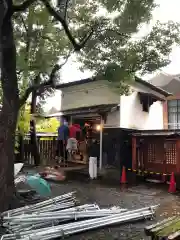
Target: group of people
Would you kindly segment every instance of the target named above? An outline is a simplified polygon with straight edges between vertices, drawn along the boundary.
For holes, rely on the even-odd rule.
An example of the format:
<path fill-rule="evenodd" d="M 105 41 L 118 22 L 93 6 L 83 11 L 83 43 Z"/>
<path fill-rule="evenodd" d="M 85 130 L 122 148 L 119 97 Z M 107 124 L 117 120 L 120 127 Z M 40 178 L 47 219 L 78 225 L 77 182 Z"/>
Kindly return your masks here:
<path fill-rule="evenodd" d="M 76 124 L 72 124 L 71 126 L 68 126 L 68 122 L 65 121 L 59 126 L 58 131 L 58 137 L 56 153 L 56 157 L 57 157 L 59 162 L 64 161 L 62 162 L 67 163 L 68 153 L 68 151 L 73 150 L 77 150 L 77 141 L 80 140 L 81 136 L 81 130 L 80 125 Z"/>
<path fill-rule="evenodd" d="M 66 166 L 68 158 L 68 155 L 71 156 L 71 154 L 79 152 L 78 151 L 78 142 L 82 140 L 84 137 L 84 132 L 81 128 L 79 124 L 73 124 L 69 125 L 67 121 L 65 121 L 59 126 L 58 130 L 58 134 L 56 154 L 57 163 L 63 162 Z M 99 155 L 99 146 L 96 139 L 92 139 L 91 144 L 90 143 L 88 147 L 89 163 L 89 175 L 91 179 L 93 179 L 97 178 L 97 163 Z"/>

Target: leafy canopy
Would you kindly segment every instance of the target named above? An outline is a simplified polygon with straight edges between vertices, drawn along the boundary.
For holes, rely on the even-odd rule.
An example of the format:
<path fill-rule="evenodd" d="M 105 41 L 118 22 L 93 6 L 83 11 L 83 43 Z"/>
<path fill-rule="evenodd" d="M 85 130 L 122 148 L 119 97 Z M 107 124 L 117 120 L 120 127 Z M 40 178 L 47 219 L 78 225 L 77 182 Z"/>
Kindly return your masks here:
<path fill-rule="evenodd" d="M 20 95 L 23 96 L 26 92 L 28 87 L 33 85 L 39 75 L 38 84 L 42 83 L 51 75 L 53 67 L 56 65 L 59 59 L 66 59 L 70 56 L 71 52 L 76 51 L 78 59 L 82 64 L 82 69 L 90 69 L 97 75 L 104 76 L 117 87 L 121 93 L 128 93 L 127 81 L 134 79 L 135 74 L 150 73 L 169 64 L 169 55 L 174 44 L 179 44 L 179 23 L 168 22 L 164 24 L 157 22 L 148 35 L 138 39 L 137 34 L 143 25 L 149 23 L 152 17 L 152 12 L 156 6 L 154 0 L 138 0 L 134 1 L 130 0 L 58 0 L 57 2 L 44 0 L 38 1 L 32 0 L 28 7 L 16 12 L 13 16 L 14 32 L 17 55 L 17 72 L 19 83 Z M 20 110 L 17 127 L 18 131 L 22 134 L 26 133 L 29 129 L 30 114 L 27 106 L 23 106 Z M 38 96 L 44 100 L 47 95 L 53 93 L 52 88 L 38 88 L 37 92 Z M 23 4 L 31 1 L 14 0 L 15 5 Z M 78 48 L 78 44 L 84 41 L 83 45 Z M 26 99 L 32 91 L 31 89 L 27 95 Z M 49 126 L 48 122 L 43 125 Z M 46 132 L 50 128 L 45 128 Z M 2 99 L 2 90 L 0 95 Z M 49 131 L 55 131 L 54 128 Z M 50 126 L 57 125 L 55 123 Z"/>
<path fill-rule="evenodd" d="M 81 30 L 84 28 L 86 22 L 93 21 L 94 17 L 101 23 L 78 56 L 79 61 L 82 63 L 82 69 L 86 68 L 94 71 L 95 75 L 99 74 L 104 76 L 123 92 L 127 91 L 126 85 L 127 81 L 133 79 L 136 74 L 141 75 L 153 72 L 160 68 L 164 67 L 170 63 L 169 56 L 170 53 L 174 44 L 179 44 L 180 40 L 180 24 L 170 21 L 166 23 L 161 23 L 157 21 L 148 34 L 140 38 L 138 34 L 142 27 L 148 25 L 152 17 L 152 11 L 156 8 L 155 1 L 151 0 L 138 0 L 134 1 L 130 0 L 100 0 L 92 5 L 92 1 L 90 0 L 86 1 L 78 1 L 73 13 L 75 15 Z M 82 11 L 85 15 L 80 15 Z M 74 9 L 68 11 L 71 13 Z"/>
<path fill-rule="evenodd" d="M 22 106 L 19 112 L 19 113 L 16 129 L 15 146 L 15 153 L 18 153 L 18 149 L 20 145 L 19 140 L 19 135 L 23 137 L 25 136 L 25 134 L 29 133 L 30 127 L 30 121 L 31 117 L 30 112 L 30 106 L 28 104 L 24 104 L 26 105 Z"/>
<path fill-rule="evenodd" d="M 30 106 L 26 104 L 25 106 L 24 104 L 23 108 L 22 106 L 19 112 L 18 120 L 17 125 L 17 132 L 19 132 L 23 137 L 23 135 L 28 133 L 30 129 L 30 123 L 31 117 L 30 110 Z"/>
<path fill-rule="evenodd" d="M 18 51 L 18 69 L 24 73 L 27 69 L 28 76 L 34 76 L 38 73 L 47 73 L 52 67 L 58 58 L 65 58 L 72 49 L 79 50 L 77 45 L 85 39 L 85 43 L 80 51 L 77 52 L 78 59 L 82 64 L 82 69 L 89 69 L 94 71 L 95 75 L 105 75 L 106 79 L 116 83 L 116 87 L 126 92 L 125 82 L 138 74 L 150 73 L 169 64 L 169 55 L 174 44 L 179 44 L 179 23 L 168 22 L 164 24 L 157 22 L 153 27 L 149 34 L 139 39 L 137 35 L 143 25 L 149 24 L 152 17 L 153 10 L 157 7 L 154 0 L 138 0 L 134 1 L 130 0 L 64 0 L 52 1 L 42 0 L 40 1 L 34 1 L 26 11 L 17 13 L 15 28 L 16 43 Z M 24 24 L 24 20 L 28 29 L 28 35 Z M 22 0 L 16 0 L 15 3 L 22 3 Z M 31 78 L 28 77 L 28 85 Z M 86 34 L 89 30 L 90 34 Z"/>
<path fill-rule="evenodd" d="M 54 118 L 50 118 L 38 121 L 36 127 L 37 132 L 53 133 L 57 133 L 59 125 L 60 125 L 60 123 L 57 119 L 53 117 Z M 52 137 L 41 137 L 41 140 L 51 140 L 54 138 Z"/>
<path fill-rule="evenodd" d="M 68 55 L 68 52 L 70 48 L 70 45 L 65 34 L 61 34 L 62 29 L 54 23 L 52 16 L 46 11 L 45 7 L 41 4 L 32 4 L 27 10 L 23 12 L 19 12 L 14 15 L 14 32 L 16 44 L 17 54 L 17 71 L 19 79 L 19 87 L 22 96 L 29 85 L 30 86 L 33 85 L 36 78 L 40 73 L 41 75 L 38 80 L 38 84 L 46 80 L 52 69 L 59 59 L 59 57 L 64 58 Z M 37 92 L 37 95 L 43 98 L 43 97 L 53 93 L 52 87 L 47 92 L 47 88 Z"/>

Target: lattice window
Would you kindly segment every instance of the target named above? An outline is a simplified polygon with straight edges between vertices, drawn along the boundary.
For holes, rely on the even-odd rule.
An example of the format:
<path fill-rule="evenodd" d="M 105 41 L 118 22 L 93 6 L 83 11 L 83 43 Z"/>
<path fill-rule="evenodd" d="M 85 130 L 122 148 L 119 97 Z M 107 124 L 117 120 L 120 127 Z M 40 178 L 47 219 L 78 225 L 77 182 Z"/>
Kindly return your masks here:
<path fill-rule="evenodd" d="M 149 143 L 148 146 L 148 162 L 156 162 L 155 148 L 155 144 L 151 143 Z"/>
<path fill-rule="evenodd" d="M 168 100 L 168 128 L 171 129 L 180 129 L 180 100 Z"/>
<path fill-rule="evenodd" d="M 166 164 L 171 164 L 175 165 L 177 161 L 177 156 L 176 143 L 174 142 L 167 142 L 166 145 Z"/>

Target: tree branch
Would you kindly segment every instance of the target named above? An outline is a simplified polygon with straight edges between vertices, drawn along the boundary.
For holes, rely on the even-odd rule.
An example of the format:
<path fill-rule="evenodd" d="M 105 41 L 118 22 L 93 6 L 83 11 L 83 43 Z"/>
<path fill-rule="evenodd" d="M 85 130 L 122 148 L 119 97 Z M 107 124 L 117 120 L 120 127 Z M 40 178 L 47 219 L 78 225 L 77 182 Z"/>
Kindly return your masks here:
<path fill-rule="evenodd" d="M 41 36 L 42 39 L 47 40 L 51 42 L 54 40 L 50 37 L 48 36 L 43 35 L 45 36 Z"/>
<path fill-rule="evenodd" d="M 66 21 L 67 17 L 67 13 L 69 2 L 69 0 L 66 0 L 66 2 L 64 12 L 64 18 Z"/>
<path fill-rule="evenodd" d="M 93 26 L 89 34 L 86 35 L 80 43 L 74 38 L 68 26 L 66 19 L 61 16 L 50 4 L 48 0 L 40 0 L 43 2 L 47 9 L 49 13 L 50 14 L 58 21 L 62 24 L 63 27 L 66 34 L 73 46 L 75 51 L 80 51 L 84 46 L 88 40 L 89 40 L 93 33 L 96 25 L 97 28 L 97 24 L 95 24 L 94 28 Z M 65 11 L 67 12 L 68 2 L 67 0 L 66 4 L 67 3 Z"/>
<path fill-rule="evenodd" d="M 28 34 L 28 27 L 27 27 L 23 17 L 21 14 L 20 16 L 19 16 L 22 23 L 27 34 Z"/>
<path fill-rule="evenodd" d="M 61 23 L 67 36 L 72 44 L 75 50 L 76 51 L 80 51 L 81 47 L 77 42 L 70 31 L 67 23 L 65 19 L 51 6 L 48 0 L 41 0 L 46 7 L 50 15 L 51 15 L 57 20 Z"/>
<path fill-rule="evenodd" d="M 66 21 L 67 15 L 67 11 L 69 3 L 70 0 L 58 0 L 57 6 L 59 10 L 59 14 L 61 14 L 63 11 L 63 19 L 65 19 Z"/>
<path fill-rule="evenodd" d="M 76 51 L 80 51 L 81 47 L 80 46 L 76 41 L 74 37 L 72 35 L 70 31 L 67 23 L 65 19 L 63 19 L 59 13 L 50 5 L 48 0 L 40 0 L 43 2 L 47 9 L 49 13 L 50 14 L 57 20 L 61 23 L 63 27 L 65 32 L 73 46 L 75 50 Z"/>
<path fill-rule="evenodd" d="M 13 13 L 16 12 L 24 11 L 25 10 L 32 4 L 36 1 L 38 0 L 27 0 L 22 3 L 23 4 L 18 5 L 14 5 L 13 8 Z"/>
<path fill-rule="evenodd" d="M 38 89 L 43 88 L 43 89 L 49 87 L 53 86 L 52 85 L 52 82 L 50 78 L 49 80 L 44 82 L 40 84 L 35 84 L 27 88 L 24 94 L 20 99 L 20 107 L 24 105 L 27 100 L 29 96 L 33 91 L 37 91 Z M 40 75 L 39 73 L 38 75 Z M 38 77 L 37 75 L 36 77 Z"/>
<path fill-rule="evenodd" d="M 83 48 L 87 42 L 92 36 L 96 29 L 97 29 L 98 25 L 96 22 L 93 27 L 91 29 L 89 33 L 86 33 L 88 34 L 84 36 L 81 41 L 81 48 Z"/>
<path fill-rule="evenodd" d="M 55 82 L 56 74 L 67 62 L 72 53 L 72 51 L 70 51 L 65 60 L 62 64 L 56 64 L 53 68 L 50 74 L 48 81 L 42 82 L 44 83 L 36 84 L 35 84 L 26 89 L 26 90 L 24 94 L 20 100 L 20 106 L 23 106 L 24 104 L 27 100 L 30 94 L 34 91 L 41 90 L 42 93 L 45 89 L 46 89 L 50 87 L 51 87 L 55 88 Z M 40 74 L 39 74 L 35 77 L 38 78 L 40 77 Z"/>
<path fill-rule="evenodd" d="M 60 65 L 60 69 L 66 64 L 70 57 L 74 52 L 73 50 L 70 50 L 67 56 L 66 57 L 65 61 L 61 64 Z"/>
<path fill-rule="evenodd" d="M 118 30 L 109 28 L 106 28 L 102 30 L 107 31 L 108 31 L 116 33 L 118 36 L 124 37 L 128 37 L 130 36 L 126 33 L 120 32 Z"/>

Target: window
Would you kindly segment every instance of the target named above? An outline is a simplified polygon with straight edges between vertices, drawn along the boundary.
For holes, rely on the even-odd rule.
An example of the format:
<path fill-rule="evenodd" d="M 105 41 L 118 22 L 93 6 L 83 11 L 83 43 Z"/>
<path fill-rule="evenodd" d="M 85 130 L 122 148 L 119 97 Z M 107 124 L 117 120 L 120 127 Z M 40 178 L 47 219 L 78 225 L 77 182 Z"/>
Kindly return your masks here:
<path fill-rule="evenodd" d="M 168 128 L 171 129 L 180 129 L 180 100 L 169 100 L 168 103 Z"/>

